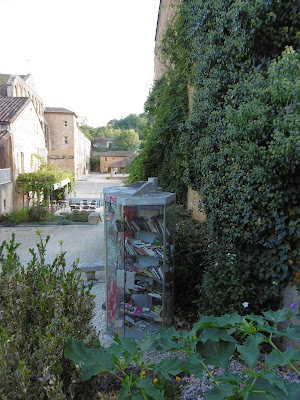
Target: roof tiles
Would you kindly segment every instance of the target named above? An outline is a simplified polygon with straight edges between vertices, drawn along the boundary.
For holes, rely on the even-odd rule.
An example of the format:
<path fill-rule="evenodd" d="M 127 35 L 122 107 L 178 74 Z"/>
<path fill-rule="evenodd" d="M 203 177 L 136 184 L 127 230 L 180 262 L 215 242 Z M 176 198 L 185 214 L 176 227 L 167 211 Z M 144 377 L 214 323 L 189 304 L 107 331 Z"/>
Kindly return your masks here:
<path fill-rule="evenodd" d="M 30 104 L 30 100 L 29 98 L 21 97 L 1 97 L 0 95 L 0 123 L 12 123 L 22 111 L 29 102 Z"/>
<path fill-rule="evenodd" d="M 109 152 L 101 153 L 100 157 L 127 157 L 132 155 L 136 152 L 132 151 L 107 151 Z"/>
<path fill-rule="evenodd" d="M 76 113 L 67 109 L 60 107 L 46 107 L 45 110 L 46 113 L 60 113 L 71 114 L 75 115 L 76 119 L 77 118 Z"/>

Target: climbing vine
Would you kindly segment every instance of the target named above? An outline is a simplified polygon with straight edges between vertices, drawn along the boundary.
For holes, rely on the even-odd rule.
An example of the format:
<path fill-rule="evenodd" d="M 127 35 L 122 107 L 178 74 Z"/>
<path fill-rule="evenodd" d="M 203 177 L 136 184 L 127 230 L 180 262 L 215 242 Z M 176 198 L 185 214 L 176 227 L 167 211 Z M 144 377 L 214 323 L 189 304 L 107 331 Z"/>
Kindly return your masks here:
<path fill-rule="evenodd" d="M 213 312 L 221 312 L 212 306 L 216 291 L 222 296 L 220 288 L 226 284 L 229 293 L 235 293 L 230 305 L 227 300 L 219 303 L 228 305 L 228 309 L 238 308 L 251 289 L 254 310 L 277 306 L 281 289 L 299 268 L 300 220 L 299 197 L 300 147 L 299 118 L 300 103 L 299 62 L 299 3 L 295 0 L 290 1 L 202 0 L 186 0 L 181 3 L 173 20 L 166 31 L 161 50 L 168 68 L 163 78 L 156 84 L 146 104 L 146 109 L 155 118 L 144 149 L 133 165 L 133 180 L 156 174 L 164 189 L 175 190 L 180 201 L 185 201 L 184 194 L 188 185 L 199 192 L 203 208 L 206 213 L 210 239 L 210 265 L 203 271 L 205 278 L 199 288 L 201 300 Z M 238 262 L 226 261 L 228 253 L 235 255 Z"/>
<path fill-rule="evenodd" d="M 69 188 L 69 192 L 73 189 L 75 181 L 74 174 L 70 171 L 64 171 L 59 168 L 55 165 L 47 162 L 40 156 L 35 153 L 32 157 L 32 167 L 34 158 L 39 161 L 39 166 L 36 171 L 28 173 L 22 173 L 18 175 L 17 182 L 18 187 L 26 194 L 31 198 L 35 196 L 41 199 L 44 203 L 48 197 L 54 190 L 53 185 L 62 181 L 69 178 L 70 179 Z"/>

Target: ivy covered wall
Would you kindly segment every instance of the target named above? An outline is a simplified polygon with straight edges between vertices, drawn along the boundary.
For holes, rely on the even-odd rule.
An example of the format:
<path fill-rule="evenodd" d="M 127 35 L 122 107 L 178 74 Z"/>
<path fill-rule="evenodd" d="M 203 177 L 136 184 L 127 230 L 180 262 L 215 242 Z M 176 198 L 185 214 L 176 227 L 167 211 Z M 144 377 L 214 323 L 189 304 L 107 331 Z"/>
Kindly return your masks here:
<path fill-rule="evenodd" d="M 225 301 L 230 311 L 247 300 L 254 311 L 279 304 L 281 288 L 299 271 L 300 223 L 299 192 L 300 152 L 299 112 L 300 108 L 299 17 L 299 2 L 279 0 L 236 1 L 224 0 L 186 0 L 179 5 L 175 16 L 166 31 L 161 51 L 168 69 L 164 76 L 154 87 L 145 106 L 148 113 L 156 119 L 149 131 L 145 147 L 133 165 L 131 180 L 145 179 L 149 176 L 157 176 L 164 189 L 177 192 L 178 200 L 184 203 L 188 185 L 199 193 L 206 214 L 210 237 L 211 259 L 208 267 L 203 271 L 203 285 L 199 288 L 202 304 L 219 313 Z M 210 305 L 219 292 L 219 304 Z M 192 110 L 188 105 L 192 96 Z"/>

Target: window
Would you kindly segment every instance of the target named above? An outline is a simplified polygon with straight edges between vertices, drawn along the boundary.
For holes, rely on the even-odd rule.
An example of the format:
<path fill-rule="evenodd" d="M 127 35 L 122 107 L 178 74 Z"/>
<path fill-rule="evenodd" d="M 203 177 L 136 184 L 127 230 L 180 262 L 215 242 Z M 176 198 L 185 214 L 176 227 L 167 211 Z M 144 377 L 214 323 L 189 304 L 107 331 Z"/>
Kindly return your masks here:
<path fill-rule="evenodd" d="M 66 136 L 64 136 L 64 144 L 68 144 L 68 137 Z"/>
<path fill-rule="evenodd" d="M 67 121 L 64 121 L 64 126 L 67 126 Z"/>
<path fill-rule="evenodd" d="M 107 161 L 107 157 L 105 157 L 105 161 Z"/>
<path fill-rule="evenodd" d="M 6 197 L 3 202 L 4 208 L 5 210 L 6 208 Z"/>

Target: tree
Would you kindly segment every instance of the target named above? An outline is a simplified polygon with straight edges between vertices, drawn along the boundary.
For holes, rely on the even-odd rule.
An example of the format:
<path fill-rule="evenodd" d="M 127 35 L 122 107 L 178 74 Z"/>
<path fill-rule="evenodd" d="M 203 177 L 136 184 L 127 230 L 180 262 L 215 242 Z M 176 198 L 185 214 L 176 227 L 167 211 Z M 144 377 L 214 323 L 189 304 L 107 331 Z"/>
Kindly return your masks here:
<path fill-rule="evenodd" d="M 149 123 L 149 119 L 147 115 L 144 113 L 139 115 L 135 114 L 130 114 L 126 117 L 120 120 L 114 119 L 110 121 L 109 121 L 108 125 L 112 125 L 114 129 L 123 129 L 128 130 L 132 129 L 138 132 L 140 140 L 144 140 L 146 135 L 145 134 L 146 131 Z"/>
<path fill-rule="evenodd" d="M 138 133 L 132 129 L 128 130 L 122 130 L 121 132 L 116 138 L 113 144 L 113 149 L 116 150 L 124 150 L 131 151 L 136 150 L 139 148 L 140 142 Z"/>

